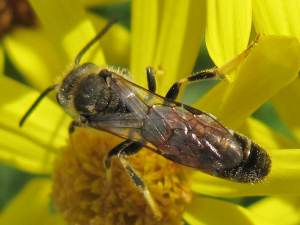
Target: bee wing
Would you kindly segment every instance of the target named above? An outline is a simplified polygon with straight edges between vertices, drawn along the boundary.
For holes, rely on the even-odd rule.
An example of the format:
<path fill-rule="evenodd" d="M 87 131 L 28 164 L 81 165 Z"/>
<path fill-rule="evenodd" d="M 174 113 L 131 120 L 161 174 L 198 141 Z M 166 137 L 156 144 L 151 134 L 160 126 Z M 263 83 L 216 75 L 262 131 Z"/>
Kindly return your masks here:
<path fill-rule="evenodd" d="M 135 141 L 141 141 L 145 143 L 142 136 L 141 131 L 145 120 L 149 121 L 153 119 L 148 117 L 148 111 L 150 107 L 154 104 L 162 103 L 165 99 L 160 96 L 153 94 L 147 90 L 131 82 L 116 74 L 114 74 L 110 83 L 110 86 L 114 92 L 119 93 L 122 101 L 126 106 L 129 112 L 119 113 L 115 113 L 100 115 L 93 119 L 91 126 L 97 129 L 104 130 L 110 132 L 114 134 L 122 137 L 131 139 Z M 160 130 L 156 125 L 154 129 L 155 134 L 159 136 Z M 150 121 L 154 124 L 158 121 Z"/>
<path fill-rule="evenodd" d="M 232 136 L 228 130 L 212 116 L 201 111 L 180 103 L 172 102 L 167 102 L 166 99 L 130 82 L 115 74 L 112 78 L 110 85 L 114 92 L 119 93 L 123 104 L 125 104 L 129 112 L 121 113 L 115 113 L 99 116 L 98 123 L 98 128 L 115 134 L 122 137 L 141 142 L 147 147 L 166 157 L 178 163 L 207 171 L 212 171 L 224 167 L 231 167 L 240 162 L 240 153 L 223 152 L 227 150 L 218 144 L 223 139 L 230 139 Z"/>
<path fill-rule="evenodd" d="M 132 113 L 112 113 L 110 114 L 100 115 L 94 118 L 90 123 L 91 126 L 95 128 L 100 130 L 104 130 L 113 134 L 124 138 L 128 138 L 135 141 L 140 141 L 141 139 L 141 132 L 140 127 L 142 126 L 143 122 L 141 119 L 137 118 L 136 114 Z"/>
<path fill-rule="evenodd" d="M 126 105 L 129 111 L 133 113 L 136 117 L 140 119 L 144 119 L 147 115 L 148 107 L 143 100 L 143 95 L 147 95 L 150 94 L 145 90 L 144 94 L 139 93 L 139 89 L 143 89 L 142 88 L 137 86 L 129 81 L 117 75 L 115 75 L 111 83 L 111 87 L 115 92 L 120 94 L 122 100 Z"/>
<path fill-rule="evenodd" d="M 206 126 L 207 125 L 211 126 L 230 134 L 231 134 L 231 131 L 218 121 L 214 116 L 210 114 L 181 103 L 175 102 L 169 103 L 165 102 L 169 102 L 163 97 L 157 94 L 153 94 L 148 90 L 133 83 L 116 74 L 115 73 L 114 78 L 116 80 L 116 84 L 115 89 L 122 93 L 123 99 L 137 116 L 140 118 L 145 119 L 147 116 L 150 107 L 154 105 L 175 105 L 179 113 L 184 119 L 186 111 L 191 113 L 200 118 L 205 118 L 202 120 L 207 122 Z"/>
<path fill-rule="evenodd" d="M 151 93 L 147 91 L 125 79 L 121 77 L 116 74 L 111 79 L 110 86 L 114 92 L 119 93 L 122 101 L 126 106 L 129 112 L 119 113 L 112 113 L 103 115 L 99 115 L 93 119 L 90 125 L 94 128 L 107 131 L 116 135 L 124 138 L 128 138 L 135 141 L 142 141 L 141 128 L 143 125 L 143 121 L 148 118 L 147 112 L 149 107 L 143 100 L 144 96 L 148 97 L 146 96 Z"/>

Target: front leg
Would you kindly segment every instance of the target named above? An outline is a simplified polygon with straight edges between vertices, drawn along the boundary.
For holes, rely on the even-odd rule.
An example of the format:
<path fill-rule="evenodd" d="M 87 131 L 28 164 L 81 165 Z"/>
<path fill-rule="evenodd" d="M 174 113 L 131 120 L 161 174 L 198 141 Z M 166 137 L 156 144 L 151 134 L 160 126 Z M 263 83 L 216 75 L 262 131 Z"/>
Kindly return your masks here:
<path fill-rule="evenodd" d="M 81 127 L 85 127 L 87 122 L 85 117 L 81 116 L 80 117 L 80 118 L 76 120 L 74 120 L 70 123 L 69 128 L 69 134 L 75 133 L 73 132 L 77 129 L 75 128 Z"/>
<path fill-rule="evenodd" d="M 74 120 L 70 123 L 68 131 L 70 135 L 71 134 L 74 133 L 75 129 L 79 127 L 82 127 L 82 125 L 80 121 Z"/>

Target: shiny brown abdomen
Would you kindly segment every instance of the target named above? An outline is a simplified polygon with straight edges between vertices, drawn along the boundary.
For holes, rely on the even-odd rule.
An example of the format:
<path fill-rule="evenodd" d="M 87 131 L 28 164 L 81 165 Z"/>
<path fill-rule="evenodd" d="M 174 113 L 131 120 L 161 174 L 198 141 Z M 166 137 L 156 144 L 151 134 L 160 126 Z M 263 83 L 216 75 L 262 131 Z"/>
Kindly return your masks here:
<path fill-rule="evenodd" d="M 221 170 L 228 168 L 232 168 L 240 164 L 243 159 L 243 150 L 239 143 L 235 139 L 229 131 L 213 118 L 207 114 L 203 113 L 198 115 L 192 114 L 191 112 L 180 106 L 172 107 L 164 105 L 153 105 L 149 110 L 143 124 L 142 131 L 142 135 L 145 140 L 156 146 L 159 153 L 165 157 L 178 163 L 205 171 L 211 174 L 214 174 Z"/>

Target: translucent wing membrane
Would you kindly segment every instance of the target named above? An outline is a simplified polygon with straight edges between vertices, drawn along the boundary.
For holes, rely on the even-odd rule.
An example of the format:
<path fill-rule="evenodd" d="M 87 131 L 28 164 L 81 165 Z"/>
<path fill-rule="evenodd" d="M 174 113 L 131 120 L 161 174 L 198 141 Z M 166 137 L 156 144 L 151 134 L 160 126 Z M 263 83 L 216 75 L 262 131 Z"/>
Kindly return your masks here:
<path fill-rule="evenodd" d="M 168 102 L 162 97 L 154 94 L 128 81 L 116 74 L 113 74 L 110 84 L 112 90 L 120 94 L 122 100 L 129 112 L 123 113 L 114 113 L 97 116 L 90 125 L 96 128 L 108 131 L 122 137 L 142 142 L 146 146 L 167 158 L 184 165 L 200 169 L 210 173 L 214 173 L 225 168 L 231 168 L 240 164 L 243 158 L 243 153 L 241 148 L 234 142 L 236 141 L 229 131 L 211 116 L 205 113 L 180 103 Z"/>

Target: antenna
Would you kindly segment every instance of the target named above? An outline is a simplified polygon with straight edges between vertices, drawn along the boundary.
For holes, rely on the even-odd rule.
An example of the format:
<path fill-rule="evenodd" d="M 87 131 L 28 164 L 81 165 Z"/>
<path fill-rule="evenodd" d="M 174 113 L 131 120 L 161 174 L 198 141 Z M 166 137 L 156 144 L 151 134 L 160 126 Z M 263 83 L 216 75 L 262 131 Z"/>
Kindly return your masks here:
<path fill-rule="evenodd" d="M 114 20 L 109 21 L 103 29 L 92 39 L 85 45 L 77 55 L 75 59 L 75 65 L 77 65 L 79 64 L 82 57 L 93 44 L 98 40 L 108 31 L 110 27 L 118 21 L 117 19 L 112 19 Z M 19 126 L 22 127 L 32 112 L 39 104 L 51 91 L 55 90 L 58 85 L 59 84 L 54 84 L 56 85 L 53 85 L 44 90 L 36 100 L 31 106 L 25 114 L 21 119 L 19 123 Z"/>
<path fill-rule="evenodd" d="M 21 119 L 19 123 L 19 127 L 22 127 L 29 116 L 32 112 L 38 105 L 41 101 L 45 97 L 59 85 L 56 84 L 54 85 L 53 85 L 44 90 L 31 106 Z"/>
<path fill-rule="evenodd" d="M 111 27 L 113 25 L 118 21 L 118 19 L 114 19 L 110 21 L 109 21 L 103 29 L 92 39 L 85 45 L 77 55 L 75 59 L 75 65 L 77 65 L 79 64 L 82 57 L 93 44 L 100 39 L 103 35 L 107 33 L 107 32 Z"/>

